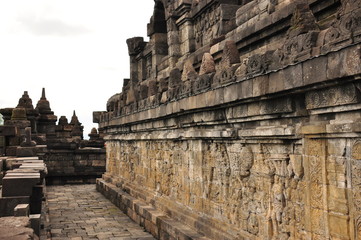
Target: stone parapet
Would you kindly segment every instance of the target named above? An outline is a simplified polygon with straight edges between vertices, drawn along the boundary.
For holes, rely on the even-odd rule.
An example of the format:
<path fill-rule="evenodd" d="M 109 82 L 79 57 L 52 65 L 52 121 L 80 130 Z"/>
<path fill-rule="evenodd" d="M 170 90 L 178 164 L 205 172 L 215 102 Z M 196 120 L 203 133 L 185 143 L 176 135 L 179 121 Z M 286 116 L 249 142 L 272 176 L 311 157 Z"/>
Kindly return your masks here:
<path fill-rule="evenodd" d="M 70 150 L 50 150 L 49 153 L 44 156 L 44 161 L 46 162 L 49 171 L 48 176 L 48 182 L 51 184 L 76 183 L 95 183 L 95 179 L 99 177 L 104 173 L 105 169 L 105 149 L 95 148 L 82 148 L 74 151 Z"/>

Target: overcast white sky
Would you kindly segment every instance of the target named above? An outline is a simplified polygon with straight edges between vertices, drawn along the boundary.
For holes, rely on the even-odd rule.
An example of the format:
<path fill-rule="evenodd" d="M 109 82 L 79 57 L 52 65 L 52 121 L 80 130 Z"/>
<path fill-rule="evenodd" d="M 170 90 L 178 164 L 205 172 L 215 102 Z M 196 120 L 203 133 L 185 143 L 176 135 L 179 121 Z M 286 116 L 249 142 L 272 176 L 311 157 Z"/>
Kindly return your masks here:
<path fill-rule="evenodd" d="M 146 32 L 146 26 L 153 12 L 154 0 L 148 0 L 30 0 L 0 0 L 0 108 L 15 107 L 24 91 L 28 91 L 35 107 L 41 96 L 42 87 L 46 87 L 46 96 L 50 103 L 50 107 L 58 117 L 64 115 L 70 120 L 74 109 L 85 127 L 84 138 L 96 124 L 92 124 L 92 111 L 105 111 L 107 99 L 121 90 L 123 78 L 129 78 L 129 58 L 127 50 L 126 39 L 136 36 L 143 36 L 147 41 Z"/>

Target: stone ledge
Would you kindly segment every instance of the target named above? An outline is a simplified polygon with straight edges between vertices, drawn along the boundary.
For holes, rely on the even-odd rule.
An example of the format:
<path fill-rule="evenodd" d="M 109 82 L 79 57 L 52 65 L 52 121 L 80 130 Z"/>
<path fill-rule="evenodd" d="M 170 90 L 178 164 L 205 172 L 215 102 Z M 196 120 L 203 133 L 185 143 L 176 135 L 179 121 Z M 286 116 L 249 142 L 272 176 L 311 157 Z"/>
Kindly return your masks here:
<path fill-rule="evenodd" d="M 361 123 L 358 123 L 359 119 L 355 120 L 357 121 L 350 122 L 346 122 L 342 123 L 343 122 L 335 122 L 328 124 L 325 123 L 315 124 L 306 125 L 301 127 L 301 134 L 307 135 L 318 134 L 334 134 L 351 133 L 356 134 L 361 132 Z"/>
<path fill-rule="evenodd" d="M 97 190 L 100 192 L 125 213 L 134 221 L 145 228 L 149 232 L 158 239 L 170 239 L 207 240 L 209 239 L 187 226 L 169 217 L 164 213 L 160 211 L 143 201 L 135 198 L 124 192 L 111 183 L 108 183 L 102 179 L 97 179 Z"/>
<path fill-rule="evenodd" d="M 106 187 L 113 186 L 113 192 L 126 194 L 127 198 L 124 200 L 118 197 L 118 201 L 116 193 L 112 195 L 108 192 L 102 193 L 114 203 L 120 203 L 118 206 L 124 212 L 128 214 L 133 214 L 133 212 L 139 212 L 138 207 L 135 206 L 128 210 L 124 208 L 125 205 L 120 202 L 124 201 L 126 205 L 133 206 L 136 202 L 139 206 L 139 201 L 151 209 L 152 215 L 149 215 L 148 211 L 145 212 L 146 223 L 153 218 L 149 216 L 154 216 L 155 212 L 163 218 L 166 217 L 174 221 L 184 223 L 188 227 L 192 229 L 197 229 L 199 233 L 204 235 L 211 239 L 215 239 L 232 240 L 236 239 L 240 240 L 249 239 L 254 239 L 252 235 L 244 231 L 239 231 L 231 225 L 205 215 L 199 212 L 191 210 L 180 203 L 175 201 L 172 199 L 155 194 L 151 191 L 149 191 L 141 185 L 135 184 L 106 173 L 100 180 L 105 183 Z M 137 223 L 143 226 L 141 222 Z M 156 220 L 152 220 L 158 224 Z"/>

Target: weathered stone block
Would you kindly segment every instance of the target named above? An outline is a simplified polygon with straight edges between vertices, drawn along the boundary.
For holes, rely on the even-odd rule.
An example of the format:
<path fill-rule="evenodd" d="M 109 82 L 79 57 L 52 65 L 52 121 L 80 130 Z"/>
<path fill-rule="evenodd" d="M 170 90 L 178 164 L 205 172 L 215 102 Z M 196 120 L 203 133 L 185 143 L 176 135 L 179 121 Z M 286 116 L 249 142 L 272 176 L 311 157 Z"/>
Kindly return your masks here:
<path fill-rule="evenodd" d="M 230 102 L 234 101 L 238 99 L 241 91 L 240 84 L 234 84 L 234 85 L 226 87 L 224 90 L 224 101 L 226 102 Z"/>
<path fill-rule="evenodd" d="M 14 209 L 14 216 L 20 217 L 18 216 L 24 216 L 28 217 L 29 215 L 29 204 L 18 204 Z"/>
<path fill-rule="evenodd" d="M 25 174 L 25 173 L 21 176 L 9 176 L 5 175 L 3 179 L 3 188 L 2 195 L 3 197 L 24 196 L 31 196 L 32 194 L 33 188 L 36 184 L 40 183 L 40 173 L 33 173 Z M 16 187 L 13 186 L 18 186 Z"/>
<path fill-rule="evenodd" d="M 234 118 L 246 117 L 248 113 L 248 107 L 245 103 L 244 105 L 241 105 L 233 108 L 232 115 L 233 119 Z"/>
<path fill-rule="evenodd" d="M 286 79 L 285 72 L 281 70 L 274 73 L 271 73 L 269 76 L 269 88 L 268 93 L 274 93 L 279 92 L 285 89 L 285 85 Z"/>
<path fill-rule="evenodd" d="M 303 86 L 304 85 L 303 78 L 302 66 L 301 64 L 297 64 L 297 65 L 290 67 L 288 67 L 282 70 L 284 73 L 285 78 L 284 79 L 284 89 L 291 89 Z"/>
<path fill-rule="evenodd" d="M 2 136 L 16 136 L 18 132 L 18 129 L 14 126 L 0 126 L 0 132 Z"/>
<path fill-rule="evenodd" d="M 302 64 L 303 70 L 302 68 L 303 74 L 303 80 L 305 85 L 313 84 L 318 82 L 325 81 L 327 78 L 326 73 L 327 75 L 327 57 L 319 57 L 312 59 L 303 63 Z"/>
<path fill-rule="evenodd" d="M 253 83 L 253 87 L 252 88 L 253 92 L 253 96 L 258 97 L 256 96 L 261 96 L 267 93 L 268 93 L 269 85 L 269 78 L 266 74 L 265 76 L 259 76 L 252 79 Z"/>
<path fill-rule="evenodd" d="M 288 98 L 283 98 L 279 99 L 274 99 L 260 103 L 260 113 L 262 114 L 266 114 L 285 113 L 292 112 L 294 111 L 293 107 L 293 103 L 292 99 Z"/>
<path fill-rule="evenodd" d="M 303 126 L 301 129 L 301 133 L 304 134 L 316 134 L 325 133 L 326 131 L 326 126 L 322 124 L 318 125 L 313 125 Z"/>
<path fill-rule="evenodd" d="M 16 152 L 16 156 L 20 157 L 24 157 L 35 156 L 36 152 L 36 148 L 34 147 L 17 147 Z"/>
<path fill-rule="evenodd" d="M 29 216 L 30 219 L 31 227 L 34 231 L 34 233 L 38 236 L 40 236 L 41 222 L 41 214 L 33 214 Z"/>
<path fill-rule="evenodd" d="M 144 224 L 144 228 L 154 236 L 158 236 L 159 231 L 156 225 L 157 224 L 155 224 L 148 220 L 145 220 Z"/>
<path fill-rule="evenodd" d="M 259 9 L 257 6 L 257 2 L 253 1 L 251 1 L 251 2 L 239 8 L 236 13 L 236 22 L 237 26 L 239 26 L 243 24 L 247 21 L 255 16 L 259 13 Z"/>
<path fill-rule="evenodd" d="M 22 196 L 18 197 L 1 197 L 0 200 L 0 217 L 10 216 L 14 216 L 14 210 L 17 205 L 22 204 L 29 204 L 29 197 L 27 196 Z"/>
<path fill-rule="evenodd" d="M 335 52 L 330 54 L 328 58 L 327 69 L 327 78 L 330 79 L 335 79 L 352 75 L 359 74 L 361 71 L 361 66 L 360 68 L 361 63 L 360 61 L 361 57 L 360 48 L 359 46 L 353 46 L 341 52 Z"/>
<path fill-rule="evenodd" d="M 148 83 L 144 83 L 140 85 L 140 99 L 144 99 L 148 97 Z"/>
<path fill-rule="evenodd" d="M 349 220 L 347 216 L 343 215 L 329 214 L 329 223 L 330 235 L 335 238 L 342 239 L 350 239 L 350 235 L 348 229 L 349 223 L 350 225 Z"/>
<path fill-rule="evenodd" d="M 248 105 L 248 109 L 247 116 L 252 116 L 259 115 L 260 113 L 260 104 L 258 103 L 252 103 Z"/>
<path fill-rule="evenodd" d="M 248 98 L 253 97 L 253 82 L 250 80 L 246 80 L 239 83 L 238 89 L 239 89 L 238 95 L 238 99 L 244 99 Z"/>
<path fill-rule="evenodd" d="M 340 188 L 336 186 L 329 185 L 328 187 L 329 207 L 330 210 L 335 213 L 344 214 L 345 216 L 348 214 L 349 210 L 347 204 L 347 199 L 346 192 L 345 188 Z"/>

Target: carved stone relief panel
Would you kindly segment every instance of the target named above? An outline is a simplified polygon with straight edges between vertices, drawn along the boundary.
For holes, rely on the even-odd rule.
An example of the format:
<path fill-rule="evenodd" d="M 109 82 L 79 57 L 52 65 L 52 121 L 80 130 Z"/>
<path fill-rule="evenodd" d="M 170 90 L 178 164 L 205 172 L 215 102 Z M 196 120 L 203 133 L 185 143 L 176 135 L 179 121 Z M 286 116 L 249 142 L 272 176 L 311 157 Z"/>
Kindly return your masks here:
<path fill-rule="evenodd" d="M 256 237 L 267 237 L 277 239 L 301 239 L 311 235 L 315 238 L 326 236 L 327 220 L 323 202 L 326 196 L 324 194 L 323 160 L 326 153 L 323 140 L 315 139 L 307 139 L 305 143 L 307 149 L 303 157 L 292 144 L 248 143 L 236 141 L 219 142 L 215 141 L 203 141 L 200 148 L 197 142 L 164 140 L 154 141 L 107 141 L 108 159 L 107 166 L 111 174 L 121 178 L 125 181 L 146 188 L 161 197 L 167 197 L 185 206 L 191 206 L 206 215 L 237 227 L 241 231 Z M 357 141 L 350 152 L 355 162 L 360 162 L 359 150 L 361 143 Z M 361 168 L 352 168 L 353 180 L 352 184 L 357 185 L 358 177 Z M 307 228 L 307 210 L 311 218 L 311 229 Z M 355 216 L 355 224 L 359 224 L 359 216 Z M 360 191 L 354 191 L 356 200 Z M 355 208 L 361 208 L 355 201 Z"/>
<path fill-rule="evenodd" d="M 301 155 L 292 155 L 292 162 L 286 153 L 290 149 L 286 147 L 271 145 L 264 145 L 260 147 L 256 145 L 247 145 L 234 142 L 226 143 L 214 143 L 209 146 L 205 147 L 204 156 L 205 165 L 212 164 L 207 167 L 203 167 L 203 174 L 206 185 L 204 194 L 213 205 L 222 206 L 223 212 L 222 216 L 230 223 L 237 226 L 242 230 L 250 234 L 257 236 L 265 236 L 283 239 L 293 236 L 293 239 L 299 239 L 304 236 L 305 224 L 304 210 L 305 196 L 304 192 L 305 186 L 303 179 L 303 161 Z M 224 203 L 222 198 L 228 196 L 228 201 Z M 222 168 L 224 172 L 221 172 L 216 168 Z"/>
<path fill-rule="evenodd" d="M 351 163 L 352 167 L 351 171 L 352 187 L 354 205 L 355 227 L 355 232 L 356 236 L 355 240 L 361 238 L 361 140 L 358 140 L 353 143 L 351 150 Z"/>
<path fill-rule="evenodd" d="M 360 6 L 358 1 L 350 0 L 341 0 L 341 6 L 337 13 L 337 17 L 333 23 L 326 31 L 325 35 L 323 39 L 324 40 L 322 50 L 324 52 L 326 52 L 339 49 L 353 42 L 359 42 L 361 39 L 361 11 Z"/>
<path fill-rule="evenodd" d="M 196 49 L 205 46 L 205 45 L 210 44 L 211 40 L 217 38 L 219 34 L 220 22 L 220 9 L 218 4 L 214 4 L 213 6 L 209 8 L 198 16 L 194 21 L 194 33 L 196 44 Z"/>

